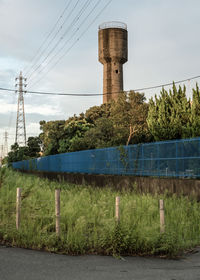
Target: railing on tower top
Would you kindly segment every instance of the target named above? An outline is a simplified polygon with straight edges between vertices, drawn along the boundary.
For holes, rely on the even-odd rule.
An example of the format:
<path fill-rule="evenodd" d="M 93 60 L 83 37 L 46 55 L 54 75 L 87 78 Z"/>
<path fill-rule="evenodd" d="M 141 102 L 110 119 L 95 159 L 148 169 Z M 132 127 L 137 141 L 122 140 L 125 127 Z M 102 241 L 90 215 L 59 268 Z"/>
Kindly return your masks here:
<path fill-rule="evenodd" d="M 127 25 L 125 23 L 116 21 L 111 21 L 113 22 L 107 22 L 103 23 L 100 25 L 99 26 L 99 30 L 103 29 L 114 28 L 118 28 L 127 30 Z"/>

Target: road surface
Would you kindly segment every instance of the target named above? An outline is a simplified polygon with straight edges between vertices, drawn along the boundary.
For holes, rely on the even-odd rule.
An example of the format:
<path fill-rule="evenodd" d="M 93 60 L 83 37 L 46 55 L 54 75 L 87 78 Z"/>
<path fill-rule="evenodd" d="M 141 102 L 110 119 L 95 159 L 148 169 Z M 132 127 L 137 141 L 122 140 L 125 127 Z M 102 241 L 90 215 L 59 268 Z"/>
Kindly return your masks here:
<path fill-rule="evenodd" d="M 15 248 L 7 248 L 0 245 L 0 280 L 80 280 L 116 280 L 120 279 L 129 280 L 147 280 L 200 280 L 200 251 L 198 248 L 196 253 L 190 254 L 179 260 L 171 260 L 143 257 L 126 257 L 123 259 L 116 259 L 112 257 L 98 256 L 71 256 L 51 254 L 46 252 L 41 252 Z"/>

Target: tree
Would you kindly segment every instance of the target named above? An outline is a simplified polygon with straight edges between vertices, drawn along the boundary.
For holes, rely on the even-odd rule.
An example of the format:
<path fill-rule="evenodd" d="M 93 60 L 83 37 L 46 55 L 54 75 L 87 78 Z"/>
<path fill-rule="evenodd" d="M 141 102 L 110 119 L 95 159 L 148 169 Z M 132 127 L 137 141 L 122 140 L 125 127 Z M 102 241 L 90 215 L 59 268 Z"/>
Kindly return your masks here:
<path fill-rule="evenodd" d="M 65 122 L 64 120 L 60 120 L 58 121 L 50 121 L 48 122 L 44 121 L 40 121 L 40 130 L 42 130 L 42 132 L 39 137 L 42 142 L 43 149 L 44 151 L 44 155 L 51 155 L 59 153 L 59 141 L 64 138 L 65 132 L 64 130 Z"/>
<path fill-rule="evenodd" d="M 40 156 L 41 148 L 42 141 L 41 140 L 39 137 L 29 137 L 27 142 L 27 146 L 28 150 L 27 152 L 28 156 L 32 158 Z"/>
<path fill-rule="evenodd" d="M 83 142 L 81 140 L 84 136 L 87 131 L 94 126 L 94 125 L 86 120 L 85 116 L 82 112 L 79 116 L 75 115 L 71 117 L 65 121 L 51 121 L 47 122 L 43 121 L 40 122 L 40 128 L 42 131 L 40 137 L 44 151 L 44 155 L 49 155 L 61 153 L 70 152 L 86 149 Z"/>
<path fill-rule="evenodd" d="M 131 91 L 129 94 L 121 93 L 117 101 L 112 105 L 111 110 L 111 117 L 115 130 L 116 140 L 115 144 L 119 145 L 123 145 L 131 143 L 132 144 L 143 142 L 146 142 L 150 140 L 151 136 L 149 132 L 146 120 L 148 113 L 148 105 L 145 101 L 145 95 L 137 92 Z"/>
<path fill-rule="evenodd" d="M 193 98 L 191 104 L 191 112 L 189 120 L 190 136 L 192 137 L 196 137 L 200 136 L 200 91 L 198 86 L 196 83 L 196 87 L 197 88 L 193 89 Z"/>
<path fill-rule="evenodd" d="M 21 161 L 29 158 L 28 155 L 28 148 L 26 147 L 18 147 L 20 146 L 16 143 L 11 146 L 11 150 L 8 154 L 8 155 L 7 159 L 8 163 L 9 164 L 13 162 Z"/>
<path fill-rule="evenodd" d="M 85 134 L 88 130 L 94 126 L 93 124 L 88 122 L 85 118 L 83 114 L 82 113 L 79 117 L 75 116 L 66 121 L 64 128 L 65 133 L 65 137 L 59 140 L 59 148 L 58 152 L 60 153 L 77 151 L 86 149 L 86 147 L 83 141 L 81 140 L 83 139 Z"/>
<path fill-rule="evenodd" d="M 168 140 L 175 139 L 185 138 L 190 136 L 189 123 L 189 119 L 191 112 L 191 105 L 186 96 L 186 88 L 184 85 L 183 89 L 180 85 L 178 89 L 177 89 L 174 83 L 171 91 L 169 89 L 169 93 L 163 88 L 161 92 L 160 97 L 155 96 L 155 101 L 151 97 L 149 104 L 149 111 L 147 119 L 147 123 L 150 131 L 156 141 Z"/>
<path fill-rule="evenodd" d="M 40 150 L 41 140 L 40 141 L 39 137 L 29 137 L 27 142 L 27 146 L 21 147 L 17 144 L 19 143 L 15 143 L 11 146 L 11 150 L 8 154 L 7 161 L 9 165 L 11 162 L 15 162 L 24 160 L 37 157 L 41 155 L 39 154 Z"/>
<path fill-rule="evenodd" d="M 137 143 L 141 141 L 144 142 L 150 138 L 150 134 L 147 126 L 146 119 L 148 112 L 148 105 L 145 101 L 144 94 L 129 92 L 131 94 L 121 93 L 117 101 L 113 101 L 110 103 L 99 106 L 92 107 L 86 112 L 87 120 L 91 121 L 94 125 L 94 127 L 89 129 L 86 133 L 81 142 L 88 149 L 100 148 L 113 146 L 124 145 L 128 142 L 128 143 Z"/>
<path fill-rule="evenodd" d="M 105 118 L 109 118 L 111 113 L 111 107 L 113 103 L 114 102 L 109 102 L 111 103 L 105 103 L 99 106 L 94 106 L 88 109 L 85 114 L 85 119 L 90 123 L 95 124 L 95 122 L 99 119 L 103 117 Z"/>
<path fill-rule="evenodd" d="M 99 148 L 110 147 L 114 145 L 115 141 L 115 137 L 113 124 L 111 119 L 104 117 L 102 117 L 95 121 L 95 125 L 94 127 L 89 129 L 85 134 L 84 137 L 81 142 L 84 147 L 85 145 L 85 149 L 92 149 Z"/>

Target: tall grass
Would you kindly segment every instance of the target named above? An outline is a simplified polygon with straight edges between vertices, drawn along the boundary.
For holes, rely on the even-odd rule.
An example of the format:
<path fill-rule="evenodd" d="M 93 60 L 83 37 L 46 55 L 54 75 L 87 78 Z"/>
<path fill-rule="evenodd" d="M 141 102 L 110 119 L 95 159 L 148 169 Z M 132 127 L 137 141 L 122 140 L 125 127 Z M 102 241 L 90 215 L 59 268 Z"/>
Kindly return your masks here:
<path fill-rule="evenodd" d="M 135 192 L 125 191 L 119 192 L 106 187 L 102 189 L 83 186 L 70 185 L 66 183 L 58 183 L 39 178 L 34 176 L 18 173 L 8 169 L 1 169 L 2 181 L 0 189 L 0 242 L 8 244 L 27 248 L 42 249 L 50 251 L 71 254 L 81 254 L 90 253 L 112 255 L 133 255 L 137 254 L 144 255 L 165 255 L 174 256 L 185 250 L 200 244 L 200 207 L 199 203 L 186 197 L 166 196 L 153 196 L 149 194 L 142 195 Z M 58 238 L 55 233 L 55 226 L 54 189 L 61 188 L 61 233 Z M 22 187 L 21 222 L 20 228 L 17 232 L 15 226 L 16 187 Z M 158 202 L 160 198 L 164 198 L 165 204 L 165 219 L 166 225 L 164 234 L 160 234 L 159 213 Z M 114 216 L 115 197 L 120 195 L 120 223 L 116 224 Z"/>

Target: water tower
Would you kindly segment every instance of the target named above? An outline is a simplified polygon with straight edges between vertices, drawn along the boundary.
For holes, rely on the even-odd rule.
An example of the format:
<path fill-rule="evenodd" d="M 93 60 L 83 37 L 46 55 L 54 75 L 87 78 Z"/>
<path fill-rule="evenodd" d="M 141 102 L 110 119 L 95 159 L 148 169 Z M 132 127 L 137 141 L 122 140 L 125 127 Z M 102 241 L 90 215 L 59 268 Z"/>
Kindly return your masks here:
<path fill-rule="evenodd" d="M 100 25 L 98 34 L 99 40 L 99 60 L 103 65 L 104 69 L 103 70 L 103 103 L 106 103 L 111 100 L 115 100 L 118 98 L 118 94 L 123 90 L 123 65 L 128 59 L 128 46 L 127 42 L 128 38 L 127 26 L 125 23 L 117 22 L 108 22 Z"/>

